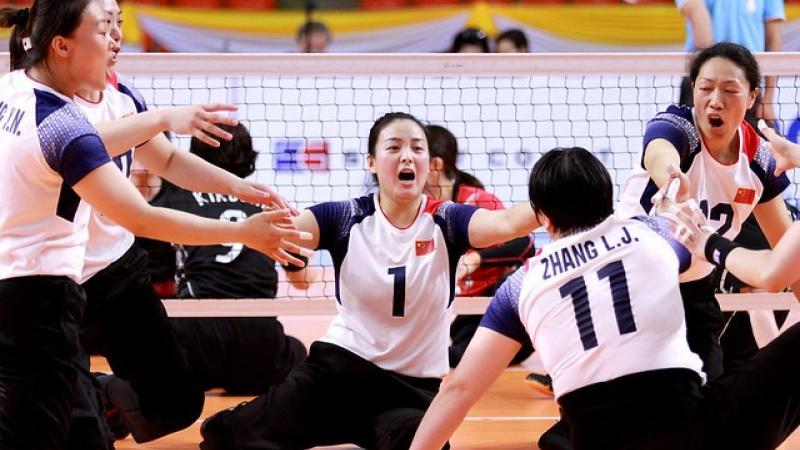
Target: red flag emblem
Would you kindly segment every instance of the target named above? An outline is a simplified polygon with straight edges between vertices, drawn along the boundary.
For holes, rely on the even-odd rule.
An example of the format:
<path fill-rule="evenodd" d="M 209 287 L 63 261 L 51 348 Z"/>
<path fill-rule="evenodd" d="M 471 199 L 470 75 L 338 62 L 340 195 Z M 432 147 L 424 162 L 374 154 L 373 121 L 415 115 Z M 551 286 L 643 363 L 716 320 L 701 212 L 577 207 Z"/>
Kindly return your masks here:
<path fill-rule="evenodd" d="M 744 188 L 739 188 L 736 193 L 734 197 L 734 203 L 748 204 L 752 204 L 755 199 L 756 192 L 754 189 Z"/>
<path fill-rule="evenodd" d="M 416 255 L 421 256 L 432 253 L 435 249 L 434 240 L 432 239 L 430 240 L 420 241 L 416 241 L 415 247 Z"/>

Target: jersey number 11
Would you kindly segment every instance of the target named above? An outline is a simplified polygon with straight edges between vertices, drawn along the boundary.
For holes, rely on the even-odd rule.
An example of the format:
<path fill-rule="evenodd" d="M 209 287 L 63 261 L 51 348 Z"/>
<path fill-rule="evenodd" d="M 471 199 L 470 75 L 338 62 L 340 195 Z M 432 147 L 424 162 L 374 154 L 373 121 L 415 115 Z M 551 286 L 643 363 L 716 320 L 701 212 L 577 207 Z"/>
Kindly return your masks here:
<path fill-rule="evenodd" d="M 608 278 L 617 323 L 620 334 L 628 334 L 636 331 L 636 326 L 631 308 L 629 290 L 624 266 L 621 261 L 614 261 L 604 266 L 596 272 L 599 279 Z M 593 323 L 588 295 L 584 277 L 580 276 L 572 279 L 565 283 L 559 290 L 563 298 L 571 297 L 580 337 L 584 350 L 592 349 L 598 345 Z"/>

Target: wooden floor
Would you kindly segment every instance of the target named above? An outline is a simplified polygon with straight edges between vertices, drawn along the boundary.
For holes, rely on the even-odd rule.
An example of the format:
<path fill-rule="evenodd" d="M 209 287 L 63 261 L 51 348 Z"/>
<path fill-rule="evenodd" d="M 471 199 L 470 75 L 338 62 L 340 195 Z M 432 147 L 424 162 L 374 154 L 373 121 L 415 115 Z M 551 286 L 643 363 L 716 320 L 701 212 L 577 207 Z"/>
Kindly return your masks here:
<path fill-rule="evenodd" d="M 481 399 L 470 412 L 468 416 L 451 441 L 453 450 L 537 450 L 537 438 L 556 421 L 558 414 L 555 402 L 530 389 L 523 381 L 529 370 L 521 368 L 511 368 L 506 371 L 492 388 Z M 199 431 L 202 420 L 220 410 L 236 405 L 248 398 L 226 396 L 211 392 L 207 393 L 205 406 L 202 416 L 194 425 L 183 431 L 146 444 L 138 445 L 129 438 L 116 443 L 117 450 L 149 449 L 160 450 L 182 450 L 197 449 L 201 439 Z M 321 335 L 331 318 L 304 316 L 288 318 L 281 318 L 288 334 L 296 336 L 307 345 Z M 779 449 L 784 450 L 800 450 L 800 433 L 795 432 Z M 107 364 L 100 357 L 92 360 L 94 370 L 108 371 Z M 352 450 L 352 446 L 328 447 Z"/>
<path fill-rule="evenodd" d="M 524 385 L 523 380 L 527 372 L 519 370 L 506 372 L 496 385 L 481 400 L 473 409 L 464 423 L 452 440 L 452 447 L 456 450 L 529 450 L 537 448 L 535 442 L 539 435 L 553 424 L 557 417 L 557 410 L 553 401 L 542 397 Z M 201 420 L 188 429 L 147 444 L 137 445 L 130 438 L 116 443 L 116 449 L 121 450 L 136 449 L 181 450 L 196 449 L 200 439 L 199 429 Z M 210 393 L 206 397 L 206 403 L 202 418 L 247 399 L 242 397 L 231 397 Z M 349 445 L 343 448 L 354 448 Z"/>
<path fill-rule="evenodd" d="M 451 441 L 453 450 L 537 450 L 536 441 L 539 435 L 553 424 L 557 417 L 557 409 L 553 400 L 544 398 L 523 384 L 523 380 L 527 371 L 509 369 L 501 378 L 470 412 L 468 416 Z M 183 431 L 146 444 L 138 445 L 129 438 L 116 443 L 117 450 L 149 449 L 160 450 L 183 450 L 196 449 L 200 440 L 199 430 L 201 419 L 191 427 Z M 206 397 L 206 403 L 202 419 L 220 410 L 237 404 L 247 398 L 223 396 L 210 392 Z M 779 450 L 800 450 L 800 434 L 795 433 Z M 336 448 L 353 449 L 351 445 Z"/>

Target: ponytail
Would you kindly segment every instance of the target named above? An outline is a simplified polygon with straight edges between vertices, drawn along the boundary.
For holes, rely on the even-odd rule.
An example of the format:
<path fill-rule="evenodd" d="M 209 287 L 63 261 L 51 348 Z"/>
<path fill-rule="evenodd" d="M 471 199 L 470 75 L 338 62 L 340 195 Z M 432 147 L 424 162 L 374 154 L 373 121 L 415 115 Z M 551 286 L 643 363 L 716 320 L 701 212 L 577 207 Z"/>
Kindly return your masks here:
<path fill-rule="evenodd" d="M 466 172 L 460 169 L 455 169 L 455 183 L 462 185 L 466 185 L 480 189 L 485 190 L 484 186 L 479 179 L 478 179 L 473 175 Z"/>
<path fill-rule="evenodd" d="M 11 70 L 17 70 L 23 68 L 24 61 L 26 50 L 23 41 L 29 33 L 30 13 L 30 8 L 17 8 L 10 6 L 2 6 L 0 9 L 0 28 L 11 28 L 13 27 L 9 41 L 10 61 L 10 66 Z"/>

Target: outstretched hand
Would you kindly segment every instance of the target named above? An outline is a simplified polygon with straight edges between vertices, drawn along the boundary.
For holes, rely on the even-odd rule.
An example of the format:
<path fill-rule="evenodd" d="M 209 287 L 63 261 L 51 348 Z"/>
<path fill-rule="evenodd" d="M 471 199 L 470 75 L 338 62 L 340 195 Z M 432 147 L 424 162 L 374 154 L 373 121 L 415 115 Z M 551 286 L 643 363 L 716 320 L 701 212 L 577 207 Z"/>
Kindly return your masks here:
<path fill-rule="evenodd" d="M 664 197 L 655 208 L 658 215 L 671 219 L 675 225 L 673 232 L 674 237 L 686 247 L 694 256 L 705 260 L 705 246 L 708 239 L 716 230 L 710 224 L 704 213 L 700 209 L 696 202 L 692 199 L 682 203 L 679 203 L 668 197 Z"/>
<path fill-rule="evenodd" d="M 238 125 L 238 120 L 229 116 L 223 112 L 231 112 L 239 109 L 233 104 L 206 104 L 167 108 L 159 111 L 163 114 L 164 128 L 178 134 L 190 135 L 213 147 L 219 147 L 220 143 L 216 138 L 227 140 L 232 140 L 232 134 L 220 128 L 217 124 L 233 126 Z"/>
<path fill-rule="evenodd" d="M 653 211 L 658 210 L 658 205 L 663 199 L 668 198 L 680 203 L 687 202 L 691 197 L 691 182 L 687 175 L 678 168 L 671 165 L 667 168 L 668 172 L 668 180 L 651 199 L 654 206 Z"/>
<path fill-rule="evenodd" d="M 264 184 L 252 181 L 241 179 L 241 181 L 234 186 L 233 194 L 240 200 L 254 204 L 261 205 L 265 205 L 271 209 L 288 209 L 292 217 L 300 214 L 295 208 L 289 205 L 287 201 L 272 188 Z"/>
<path fill-rule="evenodd" d="M 280 209 L 263 212 L 250 217 L 245 222 L 245 239 L 241 242 L 249 247 L 261 252 L 283 265 L 291 264 L 300 267 L 305 267 L 305 262 L 292 255 L 292 253 L 307 257 L 312 255 L 313 251 L 294 242 L 301 241 L 309 241 L 313 238 L 310 233 L 297 230 L 291 219 L 291 212 L 287 209 Z"/>
<path fill-rule="evenodd" d="M 800 166 L 800 146 L 779 135 L 774 129 L 768 127 L 760 120 L 759 125 L 760 130 L 768 140 L 767 146 L 772 153 L 776 161 L 775 175 L 778 176 L 786 171 L 794 168 Z"/>

